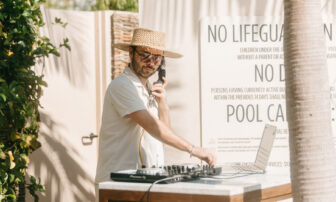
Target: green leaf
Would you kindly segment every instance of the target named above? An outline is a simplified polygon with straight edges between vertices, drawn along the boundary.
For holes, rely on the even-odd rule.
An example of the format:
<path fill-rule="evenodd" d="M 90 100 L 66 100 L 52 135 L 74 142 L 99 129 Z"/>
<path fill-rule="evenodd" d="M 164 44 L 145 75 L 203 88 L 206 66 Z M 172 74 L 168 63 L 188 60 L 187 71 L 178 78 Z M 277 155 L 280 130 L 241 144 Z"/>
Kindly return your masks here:
<path fill-rule="evenodd" d="M 6 101 L 6 96 L 5 95 L 1 93 L 0 96 L 0 98 L 1 96 L 5 103 Z"/>
<path fill-rule="evenodd" d="M 44 80 L 41 80 L 40 84 L 46 87 L 48 87 L 47 81 L 46 83 Z"/>
<path fill-rule="evenodd" d="M 14 182 L 15 176 L 14 174 L 9 174 L 9 182 L 12 183 Z"/>
<path fill-rule="evenodd" d="M 16 196 L 14 194 L 11 194 L 7 195 L 7 197 L 13 199 L 11 200 L 16 200 Z"/>
<path fill-rule="evenodd" d="M 27 17 L 30 15 L 30 11 L 29 13 L 28 10 L 25 10 L 22 15 L 22 16 Z"/>
<path fill-rule="evenodd" d="M 30 177 L 30 182 L 34 184 L 36 184 L 36 178 L 33 176 Z"/>
<path fill-rule="evenodd" d="M 4 178 L 3 176 L 4 181 L 7 181 L 8 179 L 8 174 L 6 173 L 4 173 Z"/>
<path fill-rule="evenodd" d="M 6 159 L 6 154 L 2 151 L 0 151 L 0 159 Z"/>
<path fill-rule="evenodd" d="M 40 184 L 38 185 L 37 186 L 38 191 L 42 192 L 46 192 L 45 191 L 44 187 Z"/>
<path fill-rule="evenodd" d="M 55 23 L 62 23 L 61 19 L 56 17 L 55 18 Z"/>
<path fill-rule="evenodd" d="M 27 69 L 23 68 L 19 68 L 18 71 L 20 72 L 27 73 L 29 71 Z"/>
<path fill-rule="evenodd" d="M 8 189 L 8 193 L 13 194 L 15 197 L 15 192 L 13 188 L 9 187 Z"/>

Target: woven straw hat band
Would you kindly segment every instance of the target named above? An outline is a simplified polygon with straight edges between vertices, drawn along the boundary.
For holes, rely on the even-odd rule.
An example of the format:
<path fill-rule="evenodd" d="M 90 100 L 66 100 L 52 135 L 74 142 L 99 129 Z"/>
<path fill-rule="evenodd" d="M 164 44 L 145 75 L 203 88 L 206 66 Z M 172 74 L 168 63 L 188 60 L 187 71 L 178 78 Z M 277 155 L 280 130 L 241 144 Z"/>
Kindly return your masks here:
<path fill-rule="evenodd" d="M 154 33 L 152 30 L 142 29 L 135 29 L 134 32 L 132 40 L 131 45 L 140 46 L 152 47 L 152 48 L 160 50 L 165 50 L 165 33 L 156 31 Z"/>

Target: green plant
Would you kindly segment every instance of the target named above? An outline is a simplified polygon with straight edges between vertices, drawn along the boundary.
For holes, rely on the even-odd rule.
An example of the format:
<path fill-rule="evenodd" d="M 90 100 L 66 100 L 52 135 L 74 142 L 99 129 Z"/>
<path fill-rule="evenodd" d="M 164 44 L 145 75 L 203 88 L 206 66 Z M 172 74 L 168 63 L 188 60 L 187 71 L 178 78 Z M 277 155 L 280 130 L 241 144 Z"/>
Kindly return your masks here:
<path fill-rule="evenodd" d="M 90 10 L 93 4 L 94 5 L 96 0 L 75 1 L 77 0 L 46 0 L 45 6 L 49 8 L 62 9 L 80 10 Z"/>
<path fill-rule="evenodd" d="M 116 10 L 125 11 L 138 12 L 138 0 L 87 0 L 83 1 L 67 0 L 46 0 L 45 6 L 48 8 L 62 9 L 83 10 Z"/>
<path fill-rule="evenodd" d="M 107 9 L 111 10 L 130 11 L 134 12 L 138 12 L 138 0 L 97 0 L 97 2 L 95 6 L 94 6 L 92 10 L 107 10 Z"/>
<path fill-rule="evenodd" d="M 35 191 L 44 191 L 43 187 L 37 179 L 31 175 L 29 184 L 25 185 L 25 177 L 27 165 L 29 162 L 29 154 L 40 147 L 41 145 L 37 139 L 39 130 L 39 99 L 42 94 L 42 86 L 47 86 L 47 83 L 43 80 L 43 76 L 37 75 L 32 69 L 37 59 L 42 58 L 51 54 L 59 56 L 56 46 L 53 45 L 47 37 L 39 36 L 38 29 L 44 25 L 40 9 L 40 5 L 45 0 L 2 0 L 0 3 L 0 200 L 11 201 L 19 201 L 24 200 L 24 191 L 26 187 L 38 202 L 38 197 Z M 60 46 L 64 46 L 69 49 L 68 41 L 66 38 Z M 55 22 L 62 24 L 59 19 Z"/>

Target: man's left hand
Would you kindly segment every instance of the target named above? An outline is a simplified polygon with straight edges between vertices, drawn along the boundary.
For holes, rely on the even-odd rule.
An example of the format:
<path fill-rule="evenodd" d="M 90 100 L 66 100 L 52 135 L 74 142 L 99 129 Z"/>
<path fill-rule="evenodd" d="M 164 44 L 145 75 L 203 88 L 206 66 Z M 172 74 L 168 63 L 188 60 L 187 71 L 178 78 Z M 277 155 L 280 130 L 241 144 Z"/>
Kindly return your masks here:
<path fill-rule="evenodd" d="M 162 78 L 163 82 L 164 83 L 154 83 L 151 90 L 153 95 L 155 96 L 155 98 L 159 105 L 162 104 L 167 104 L 167 100 L 165 86 L 167 85 L 167 81 L 165 77 Z"/>

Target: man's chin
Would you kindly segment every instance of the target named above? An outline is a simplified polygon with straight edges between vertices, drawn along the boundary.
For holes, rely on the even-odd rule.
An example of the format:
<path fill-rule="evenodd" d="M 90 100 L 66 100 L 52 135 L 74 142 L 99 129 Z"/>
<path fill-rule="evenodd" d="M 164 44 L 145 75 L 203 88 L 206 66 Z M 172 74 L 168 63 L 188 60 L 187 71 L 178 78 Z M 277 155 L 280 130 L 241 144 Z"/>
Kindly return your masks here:
<path fill-rule="evenodd" d="M 147 79 L 152 76 L 155 72 L 151 73 L 142 73 L 141 75 L 142 77 Z"/>
<path fill-rule="evenodd" d="M 142 68 L 143 73 L 148 72 L 148 74 L 150 74 L 154 72 L 155 71 L 154 68 L 147 67 L 143 67 L 145 68 Z"/>
<path fill-rule="evenodd" d="M 153 75 L 151 74 L 142 74 L 142 77 L 147 79 L 151 76 Z"/>

